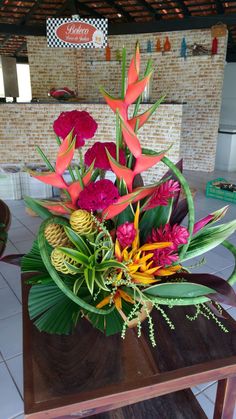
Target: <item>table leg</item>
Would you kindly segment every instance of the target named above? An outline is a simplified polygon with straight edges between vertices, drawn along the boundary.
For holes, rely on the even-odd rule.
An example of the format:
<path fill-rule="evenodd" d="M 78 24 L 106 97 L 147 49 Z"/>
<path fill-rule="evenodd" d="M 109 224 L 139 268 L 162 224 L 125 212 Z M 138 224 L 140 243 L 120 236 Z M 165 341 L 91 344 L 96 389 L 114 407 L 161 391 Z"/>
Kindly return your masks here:
<path fill-rule="evenodd" d="M 218 384 L 215 404 L 214 417 L 213 419 L 233 419 L 234 410 L 235 406 L 236 398 L 236 377 L 233 377 L 221 380 L 220 381 L 219 379 Z"/>

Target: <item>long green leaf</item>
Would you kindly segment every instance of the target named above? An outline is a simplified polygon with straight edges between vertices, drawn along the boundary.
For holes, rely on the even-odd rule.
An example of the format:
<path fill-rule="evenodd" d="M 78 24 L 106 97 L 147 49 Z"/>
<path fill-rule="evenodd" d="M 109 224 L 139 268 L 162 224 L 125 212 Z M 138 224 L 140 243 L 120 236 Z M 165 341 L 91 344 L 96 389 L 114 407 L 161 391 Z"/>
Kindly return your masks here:
<path fill-rule="evenodd" d="M 196 284 L 187 282 L 183 282 L 179 283 L 173 282 L 175 283 L 169 283 L 159 284 L 149 287 L 142 292 L 147 295 L 155 297 L 155 296 L 160 297 L 169 298 L 189 298 L 203 296 L 205 295 L 216 292 L 212 289 L 203 285 Z"/>
<path fill-rule="evenodd" d="M 158 206 L 149 210 L 145 211 L 139 224 L 140 232 L 140 236 L 141 238 L 144 243 L 147 237 L 151 232 L 153 228 L 157 228 L 164 225 L 169 222 L 168 221 L 170 217 L 172 209 L 173 203 L 173 199 L 170 199 L 168 205 L 166 206 Z"/>
<path fill-rule="evenodd" d="M 220 244 L 230 236 L 236 229 L 236 220 L 233 221 L 205 229 L 204 231 L 195 238 L 194 236 L 191 241 L 188 250 L 185 255 L 182 261 L 185 261 L 194 257 L 201 255 L 214 248 Z"/>
<path fill-rule="evenodd" d="M 64 229 L 67 235 L 70 240 L 76 247 L 80 252 L 87 256 L 91 256 L 91 252 L 85 241 L 82 237 L 69 227 L 65 227 Z"/>
<path fill-rule="evenodd" d="M 45 208 L 41 205 L 39 204 L 37 200 L 32 198 L 28 196 L 27 196 L 25 197 L 24 198 L 25 204 L 41 217 L 42 219 L 46 219 L 52 216 L 52 215 L 49 210 Z"/>
<path fill-rule="evenodd" d="M 105 280 L 100 272 L 96 271 L 95 274 L 95 281 L 99 288 L 103 289 L 105 291 L 110 291 L 108 287 L 105 284 Z"/>
<path fill-rule="evenodd" d="M 90 291 L 91 295 L 93 295 L 94 286 L 95 276 L 95 269 L 93 268 L 85 268 L 84 271 L 85 280 L 89 291 Z"/>
<path fill-rule="evenodd" d="M 189 236 L 188 243 L 184 245 L 181 249 L 180 253 L 179 255 L 181 261 L 187 251 L 192 235 L 194 225 L 195 217 L 194 204 L 192 194 L 189 186 L 187 181 L 184 177 L 181 172 L 174 163 L 171 162 L 167 157 L 163 157 L 162 162 L 168 166 L 177 178 L 179 181 L 185 193 L 188 206 L 189 213 L 188 214 L 188 226 Z"/>
<path fill-rule="evenodd" d="M 60 247 L 58 248 L 61 252 L 62 250 L 62 253 L 68 256 L 76 262 L 77 262 L 80 264 L 82 264 L 88 267 L 90 266 L 89 259 L 87 256 L 80 252 L 76 250 L 70 248 Z"/>
<path fill-rule="evenodd" d="M 96 264 L 96 271 L 103 271 L 109 268 L 115 268 L 122 269 L 126 269 L 126 266 L 122 263 L 115 260 L 111 260 L 111 259 L 102 262 L 98 264 Z"/>

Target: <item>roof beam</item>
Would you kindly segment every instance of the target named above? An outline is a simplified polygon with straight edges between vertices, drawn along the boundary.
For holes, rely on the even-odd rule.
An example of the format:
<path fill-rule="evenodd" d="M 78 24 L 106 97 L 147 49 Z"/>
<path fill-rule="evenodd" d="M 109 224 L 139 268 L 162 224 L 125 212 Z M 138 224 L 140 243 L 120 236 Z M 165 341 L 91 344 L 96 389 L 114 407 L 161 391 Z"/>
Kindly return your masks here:
<path fill-rule="evenodd" d="M 191 14 L 188 8 L 185 4 L 183 0 L 175 0 L 175 1 L 182 10 L 185 17 L 191 16 Z"/>
<path fill-rule="evenodd" d="M 224 7 L 221 1 L 222 0 L 215 0 L 216 7 L 218 15 L 219 14 L 224 14 Z"/>
<path fill-rule="evenodd" d="M 116 11 L 122 15 L 122 17 L 125 17 L 128 22 L 130 22 L 134 20 L 130 14 L 126 11 L 125 11 L 121 5 L 115 4 L 117 3 L 113 0 L 105 0 L 107 4 L 108 3 L 111 6 L 116 9 Z"/>
<path fill-rule="evenodd" d="M 152 21 L 140 23 L 135 23 L 137 22 L 126 24 L 127 23 L 119 24 L 109 24 L 109 34 L 114 35 L 146 33 L 186 30 L 199 29 L 209 28 L 213 25 L 220 22 L 224 23 L 227 25 L 236 25 L 236 12 L 231 14 L 218 15 L 200 16 L 190 16 L 186 19 L 165 19 L 156 21 Z"/>
<path fill-rule="evenodd" d="M 80 12 L 80 10 L 85 12 L 89 14 L 92 17 L 102 18 L 103 17 L 101 13 L 100 13 L 94 8 L 89 7 L 87 4 L 81 3 L 77 0 L 77 1 L 75 0 L 78 13 Z"/>
<path fill-rule="evenodd" d="M 192 16 L 187 19 L 177 19 L 155 20 L 141 23 L 139 22 L 121 23 L 117 24 L 113 23 L 109 23 L 109 29 L 108 31 L 109 35 L 135 34 L 171 31 L 182 30 L 201 29 L 208 28 L 217 23 L 220 22 L 224 23 L 230 26 L 236 25 L 236 13 L 232 14 L 216 15 L 195 17 Z M 46 25 L 39 26 L 23 25 L 1 24 L 0 33 L 15 35 L 19 35 L 28 36 L 26 35 L 42 36 L 46 36 Z"/>
<path fill-rule="evenodd" d="M 155 10 L 156 9 L 152 7 L 150 3 L 149 3 L 145 0 L 136 0 L 137 3 L 142 6 L 157 20 L 161 19 L 161 15 Z"/>

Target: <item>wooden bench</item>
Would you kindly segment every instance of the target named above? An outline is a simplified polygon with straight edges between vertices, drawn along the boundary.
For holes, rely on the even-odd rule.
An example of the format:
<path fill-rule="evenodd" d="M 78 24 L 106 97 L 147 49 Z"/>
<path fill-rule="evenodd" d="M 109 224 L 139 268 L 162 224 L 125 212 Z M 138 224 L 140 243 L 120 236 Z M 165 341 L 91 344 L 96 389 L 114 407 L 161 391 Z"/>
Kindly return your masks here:
<path fill-rule="evenodd" d="M 81 321 L 75 333 L 69 336 L 54 336 L 39 332 L 28 318 L 27 301 L 28 287 L 23 284 L 24 385 L 25 417 L 34 419 L 53 418 L 65 419 L 86 417 L 98 419 L 198 419 L 207 417 L 189 388 L 208 381 L 218 381 L 217 400 L 216 399 L 214 419 L 232 419 L 236 397 L 236 323 L 226 314 L 229 319 L 225 322 L 230 332 L 225 334 L 214 322 L 201 317 L 191 323 L 185 317 L 186 313 L 194 313 L 193 308 L 185 308 L 179 307 L 167 310 L 168 314 L 176 325 L 176 330 L 171 330 L 160 315 L 153 313 L 155 324 L 157 347 L 152 349 L 148 335 L 148 325 L 144 321 L 142 338 L 138 339 L 135 330 L 128 330 L 126 339 L 123 341 L 119 335 L 107 337 L 91 326 L 87 320 Z"/>

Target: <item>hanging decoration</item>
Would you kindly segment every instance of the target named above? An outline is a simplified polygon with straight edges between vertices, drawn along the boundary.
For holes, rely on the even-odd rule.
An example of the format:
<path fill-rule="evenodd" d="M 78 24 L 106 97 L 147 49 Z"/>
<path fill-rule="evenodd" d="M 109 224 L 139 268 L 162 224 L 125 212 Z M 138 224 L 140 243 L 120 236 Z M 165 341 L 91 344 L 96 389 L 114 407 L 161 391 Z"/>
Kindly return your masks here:
<path fill-rule="evenodd" d="M 185 37 L 184 36 L 181 43 L 181 47 L 180 56 L 186 59 L 187 55 L 187 46 Z"/>
<path fill-rule="evenodd" d="M 212 55 L 216 55 L 218 51 L 218 39 L 216 37 L 212 40 L 212 44 L 211 53 Z"/>
<path fill-rule="evenodd" d="M 164 45 L 164 52 L 169 52 L 171 49 L 171 45 L 168 37 L 167 35 Z"/>
<path fill-rule="evenodd" d="M 48 18 L 47 21 L 47 43 L 48 47 L 59 48 L 105 48 L 107 44 L 108 19 L 97 19 L 59 18 Z"/>

